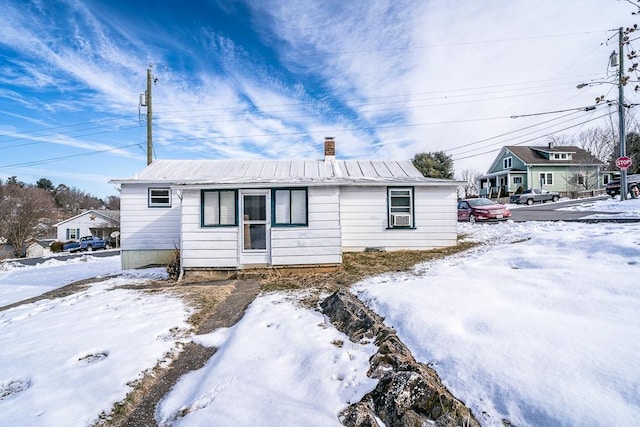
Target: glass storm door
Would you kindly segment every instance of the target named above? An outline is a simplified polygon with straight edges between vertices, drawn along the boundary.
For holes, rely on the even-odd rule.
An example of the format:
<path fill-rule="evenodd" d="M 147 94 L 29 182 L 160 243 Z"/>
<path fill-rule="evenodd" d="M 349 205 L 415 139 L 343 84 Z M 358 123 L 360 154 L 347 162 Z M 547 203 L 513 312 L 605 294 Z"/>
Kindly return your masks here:
<path fill-rule="evenodd" d="M 247 190 L 241 192 L 241 216 L 242 220 L 241 229 L 241 265 L 256 264 L 270 264 L 270 205 L 269 190 Z"/>

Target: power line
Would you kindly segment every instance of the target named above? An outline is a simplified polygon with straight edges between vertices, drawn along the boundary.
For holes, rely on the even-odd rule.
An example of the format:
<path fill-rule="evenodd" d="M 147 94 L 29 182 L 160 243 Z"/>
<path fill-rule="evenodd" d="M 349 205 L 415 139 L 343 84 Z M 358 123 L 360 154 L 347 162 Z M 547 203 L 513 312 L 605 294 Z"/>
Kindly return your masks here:
<path fill-rule="evenodd" d="M 61 143 L 57 141 L 35 141 L 22 144 L 16 144 L 8 146 L 0 146 L 0 150 L 8 149 L 12 148 L 23 147 L 41 144 L 52 144 L 61 145 Z M 110 130 L 95 132 L 88 133 L 86 134 L 74 135 L 73 138 L 79 138 L 87 136 L 91 136 L 109 133 L 115 133 L 121 131 L 125 131 L 139 128 L 136 126 L 132 126 L 134 127 L 122 128 L 114 131 Z M 38 136 L 39 139 L 47 135 L 42 136 Z"/>
<path fill-rule="evenodd" d="M 465 92 L 480 89 L 485 89 L 514 86 L 518 86 L 513 90 L 525 90 L 538 88 L 540 87 L 528 88 L 521 87 L 524 84 L 546 82 L 550 80 L 534 80 L 530 81 L 501 84 L 499 85 L 478 86 L 471 88 L 463 88 L 421 92 L 397 95 L 380 96 L 364 99 L 360 98 L 356 98 L 341 100 L 342 103 L 352 103 L 356 101 L 361 101 L 361 105 L 379 105 L 389 103 L 394 103 L 414 101 L 416 96 L 437 94 L 441 93 L 446 94 L 446 98 L 475 96 L 480 95 L 504 92 L 508 90 L 457 95 L 450 95 L 450 93 L 461 92 Z M 1 135 L 4 137 L 13 137 L 21 135 L 29 135 L 35 133 L 87 125 L 93 125 L 103 123 L 122 121 L 128 119 L 124 118 L 115 118 L 75 123 L 17 132 Z M 246 108 L 228 107 L 222 108 L 189 110 L 166 110 L 156 113 L 164 116 L 181 113 L 187 114 L 192 118 L 194 112 L 209 112 L 216 111 L 246 113 Z M 295 103 L 257 105 L 253 108 L 263 109 L 273 107 L 314 105 L 313 103 L 297 102 Z M 387 99 L 400 98 L 402 97 L 411 98 L 413 99 L 383 102 L 374 102 L 371 100 L 382 99 Z M 292 109 L 290 110 L 267 111 L 264 113 L 278 113 L 290 111 L 298 111 L 298 109 Z M 0 143 L 16 140 L 20 140 L 22 138 L 0 139 Z M 557 84 L 542 86 L 543 87 L 549 87 L 562 85 L 562 82 Z M 112 125 L 101 125 L 97 127 L 106 127 Z M 575 79 L 581 78 L 583 76 L 576 76 Z M 440 99 L 440 97 L 432 98 L 433 99 Z M 51 133 L 50 135 L 54 135 L 58 133 Z M 551 79 L 554 80 L 564 80 L 562 79 Z M 315 103 L 322 102 L 317 100 Z"/>
<path fill-rule="evenodd" d="M 549 126 L 539 129 L 520 135 L 500 141 L 483 146 L 463 151 L 456 154 L 457 155 L 461 155 L 467 153 L 473 152 L 487 147 L 505 143 L 505 142 L 517 139 L 538 133 L 545 130 L 551 129 L 561 124 L 565 124 L 570 122 L 575 119 L 570 119 L 572 120 L 567 120 L 555 125 Z M 562 131 L 563 129 L 551 132 L 549 135 Z M 586 122 L 581 122 L 577 125 L 584 125 Z M 498 139 L 496 138 L 490 138 L 493 139 Z M 591 114 L 588 116 L 591 117 Z"/>
<path fill-rule="evenodd" d="M 600 34 L 604 31 L 595 31 L 575 33 L 570 33 L 550 35 L 542 35 L 503 39 L 483 40 L 466 41 L 427 45 L 411 46 L 390 48 L 378 49 L 373 49 L 346 51 L 321 52 L 297 55 L 286 55 L 281 58 L 298 58 L 332 55 L 344 55 L 368 53 L 416 50 L 428 49 L 440 47 L 449 47 L 469 45 L 503 43 L 517 41 L 521 41 L 538 40 L 554 38 L 565 38 L 571 36 L 579 36 L 591 34 Z"/>
<path fill-rule="evenodd" d="M 11 137 L 18 135 L 27 135 L 33 133 L 58 129 L 80 126 L 87 125 L 104 122 L 121 121 L 121 118 L 113 118 L 111 119 L 104 119 L 96 121 L 81 122 L 79 123 L 62 125 L 27 131 L 14 132 L 2 135 L 6 137 L 6 136 Z M 19 140 L 22 138 L 17 138 L 13 139 L 3 140 L 0 143 L 4 142 L 8 142 L 14 140 Z"/>
<path fill-rule="evenodd" d="M 491 137 L 485 138 L 480 140 L 465 144 L 446 150 L 447 151 L 454 151 L 459 149 L 464 148 L 484 142 L 499 138 L 508 135 L 516 133 L 548 123 L 565 118 L 578 113 L 578 111 L 574 111 L 570 113 L 559 117 L 553 118 L 542 122 L 531 125 L 515 130 L 507 132 Z"/>
<path fill-rule="evenodd" d="M 135 146 L 142 146 L 138 143 L 134 143 L 136 144 L 131 144 L 104 150 L 92 150 L 88 152 L 71 155 L 64 156 L 21 163 L 12 164 L 0 166 L 0 168 L 19 167 L 23 167 L 32 166 L 60 161 L 78 157 L 84 157 L 107 152 L 115 151 L 120 149 L 129 148 Z"/>
<path fill-rule="evenodd" d="M 243 138 L 265 136 L 273 136 L 294 135 L 316 133 L 334 133 L 361 130 L 383 129 L 409 127 L 434 125 L 435 124 L 447 124 L 478 121 L 473 119 L 468 120 L 448 121 L 427 123 L 368 127 L 347 128 L 330 130 L 311 131 L 256 135 L 250 135 L 226 137 L 217 137 L 217 139 L 224 139 Z M 109 149 L 101 150 L 93 150 L 89 152 L 34 161 L 0 166 L 3 168 L 32 166 L 70 159 L 70 158 L 83 157 L 117 150 L 136 146 L 141 147 L 140 143 L 135 143 Z M 527 140 L 513 145 L 519 145 L 569 129 L 574 127 L 583 125 L 588 122 L 607 116 L 606 114 L 576 125 L 570 126 L 551 133 Z M 551 120 L 516 131 L 509 132 L 499 136 L 475 142 L 476 143 L 464 144 L 467 146 L 516 132 L 536 126 L 574 114 L 579 111 L 576 111 L 565 116 Z M 492 152 L 497 149 L 493 149 L 488 151 L 468 156 L 455 159 L 453 160 L 460 160 Z M 210 137 L 204 137 L 200 138 L 188 138 L 185 140 L 202 139 L 215 139 Z M 482 120 L 505 119 L 498 117 L 496 118 L 479 119 Z"/>
<path fill-rule="evenodd" d="M 529 142 L 555 134 L 555 133 L 570 129 L 575 127 L 584 125 L 584 124 L 589 122 L 594 121 L 607 116 L 612 113 L 608 113 L 575 125 L 569 126 L 547 134 L 516 143 L 510 145 L 523 145 L 528 142 Z M 501 148 L 495 148 L 490 150 L 463 157 L 455 158 L 452 160 L 456 161 L 479 156 L 485 154 L 487 154 L 498 150 Z"/>
<path fill-rule="evenodd" d="M 594 106 L 575 108 L 559 110 L 542 112 L 525 114 L 517 115 L 513 115 L 509 117 L 511 118 L 517 118 L 537 116 L 544 115 L 562 113 L 560 112 L 575 111 L 590 111 L 595 110 L 596 106 L 594 104 Z"/>
<path fill-rule="evenodd" d="M 558 125 L 552 125 L 554 126 L 549 126 L 511 138 L 498 142 L 490 144 L 490 146 L 499 144 L 503 144 L 508 141 L 531 135 L 544 130 L 550 129 Z M 459 155 L 475 151 L 486 147 L 479 147 L 473 149 L 467 150 L 456 154 Z M 568 127 L 572 128 L 576 126 L 582 126 L 592 120 L 587 120 L 579 123 L 573 126 Z M 564 131 L 569 128 L 563 128 L 542 136 L 548 136 L 558 132 Z M 575 119 L 571 119 L 561 122 L 560 124 L 569 123 Z M 487 138 L 487 140 L 496 139 L 503 135 L 495 137 Z M 593 114 L 591 111 L 589 114 L 585 115 L 592 118 Z M 600 117 L 605 117 L 611 114 L 611 112 L 610 112 Z M 541 123 L 541 124 L 549 122 L 549 121 Z"/>

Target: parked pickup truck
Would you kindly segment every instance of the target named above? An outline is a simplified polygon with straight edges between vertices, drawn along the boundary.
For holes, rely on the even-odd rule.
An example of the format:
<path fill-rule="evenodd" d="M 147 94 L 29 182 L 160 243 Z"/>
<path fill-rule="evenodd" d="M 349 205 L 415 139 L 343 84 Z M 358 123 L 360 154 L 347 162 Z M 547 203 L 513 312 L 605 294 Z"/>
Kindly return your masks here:
<path fill-rule="evenodd" d="M 95 249 L 106 249 L 107 245 L 106 241 L 97 237 L 91 236 L 86 236 L 77 241 L 68 242 L 63 245 L 63 250 L 71 252 L 84 251 L 91 251 Z"/>
<path fill-rule="evenodd" d="M 530 205 L 537 202 L 542 203 L 549 201 L 557 202 L 560 198 L 560 195 L 556 192 L 542 191 L 538 189 L 528 189 L 519 194 L 515 194 L 510 197 L 510 203 L 521 204 L 525 204 Z"/>
<path fill-rule="evenodd" d="M 620 179 L 612 179 L 606 186 L 606 193 L 612 197 L 614 197 L 620 194 Z M 640 174 L 628 174 L 627 177 L 627 185 L 629 189 L 634 184 L 640 184 Z"/>

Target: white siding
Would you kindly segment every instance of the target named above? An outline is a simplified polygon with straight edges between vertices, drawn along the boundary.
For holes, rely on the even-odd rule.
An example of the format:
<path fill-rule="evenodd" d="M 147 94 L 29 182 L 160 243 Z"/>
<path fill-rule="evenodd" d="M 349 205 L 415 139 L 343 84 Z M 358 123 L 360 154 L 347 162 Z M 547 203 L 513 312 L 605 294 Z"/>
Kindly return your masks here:
<path fill-rule="evenodd" d="M 414 187 L 415 229 L 387 229 L 387 187 L 320 186 L 308 188 L 308 226 L 271 227 L 271 264 L 275 266 L 298 265 L 336 264 L 342 263 L 342 251 L 361 251 L 368 247 L 384 248 L 385 250 L 424 249 L 455 245 L 457 238 L 456 196 L 454 187 Z M 238 227 L 201 227 L 201 193 L 199 189 L 183 189 L 179 199 L 177 190 L 172 191 L 172 206 L 168 208 L 148 208 L 148 185 L 123 183 L 121 194 L 121 230 L 123 254 L 130 253 L 138 258 L 146 254 L 161 253 L 165 255 L 178 246 L 182 250 L 182 268 L 239 268 L 240 234 Z"/>
<path fill-rule="evenodd" d="M 97 215 L 92 212 L 86 212 L 86 213 L 61 224 L 57 228 L 57 240 L 63 242 L 67 240 L 67 229 L 80 230 L 80 234 L 77 239 L 84 236 L 92 235 L 91 229 L 100 228 L 117 228 L 118 226 L 113 224 L 113 222 L 101 216 Z M 95 216 L 94 220 L 91 220 L 91 216 Z M 102 237 L 101 235 L 96 237 Z"/>
<path fill-rule="evenodd" d="M 387 229 L 388 225 L 387 187 L 342 187 L 340 194 L 340 218 L 342 226 L 342 250 L 347 251 L 361 251 L 368 247 L 383 248 L 387 250 L 396 250 L 411 249 L 422 250 L 455 245 L 457 240 L 457 231 L 456 196 L 454 187 L 415 187 L 414 192 L 415 218 L 415 229 Z"/>
<path fill-rule="evenodd" d="M 298 265 L 341 264 L 341 237 L 339 203 L 339 192 L 338 187 L 312 187 L 308 189 L 308 227 L 271 227 L 271 259 L 272 265 Z"/>
<path fill-rule="evenodd" d="M 201 199 L 199 190 L 184 190 L 182 204 L 182 264 L 183 268 L 229 268 L 238 266 L 239 232 L 239 227 L 201 227 Z"/>
<path fill-rule="evenodd" d="M 337 187 L 308 188 L 308 226 L 278 227 L 271 227 L 271 265 L 296 265 L 337 264 L 341 263 L 341 248 L 339 214 L 339 196 Z M 201 227 L 201 202 L 199 190 L 184 190 L 182 204 L 182 264 L 184 268 L 230 268 L 239 266 L 239 227 Z"/>
<path fill-rule="evenodd" d="M 156 250 L 172 250 L 179 246 L 180 238 L 180 199 L 175 191 L 172 192 L 172 206 L 167 208 L 148 207 L 148 185 L 138 184 L 122 184 L 121 195 L 121 223 L 120 227 L 121 235 L 121 246 L 123 251 Z M 161 187 L 159 184 L 152 187 Z"/>

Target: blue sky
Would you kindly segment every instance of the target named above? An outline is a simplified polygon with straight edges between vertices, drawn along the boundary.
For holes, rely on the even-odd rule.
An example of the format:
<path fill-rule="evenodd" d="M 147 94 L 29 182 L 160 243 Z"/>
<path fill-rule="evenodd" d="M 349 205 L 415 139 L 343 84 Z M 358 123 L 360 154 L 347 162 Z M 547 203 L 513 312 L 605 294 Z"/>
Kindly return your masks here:
<path fill-rule="evenodd" d="M 513 119 L 509 116 L 593 106 L 596 95 L 616 99 L 615 84 L 576 90 L 576 84 L 586 81 L 614 81 L 615 70 L 607 66 L 610 53 L 617 48 L 616 28 L 631 26 L 640 19 L 630 13 L 637 9 L 626 0 L 433 0 L 394 0 L 126 1 L 56 1 L 2 0 L 0 19 L 0 180 L 14 175 L 31 184 L 43 177 L 104 197 L 117 193 L 109 179 L 130 177 L 146 166 L 146 109 L 138 107 L 140 94 L 145 92 L 147 67 L 153 63 L 153 123 L 154 159 L 275 158 L 321 158 L 324 136 L 335 136 L 338 159 L 410 159 L 415 153 L 443 150 L 453 156 L 457 175 L 466 169 L 485 172 L 502 145 L 541 145 L 550 132 L 572 139 L 582 130 L 601 123 L 600 116 L 615 112 L 615 106 L 588 112 L 570 112 Z M 628 101 L 637 102 L 631 88 L 626 89 Z"/>

